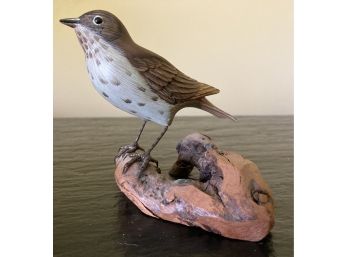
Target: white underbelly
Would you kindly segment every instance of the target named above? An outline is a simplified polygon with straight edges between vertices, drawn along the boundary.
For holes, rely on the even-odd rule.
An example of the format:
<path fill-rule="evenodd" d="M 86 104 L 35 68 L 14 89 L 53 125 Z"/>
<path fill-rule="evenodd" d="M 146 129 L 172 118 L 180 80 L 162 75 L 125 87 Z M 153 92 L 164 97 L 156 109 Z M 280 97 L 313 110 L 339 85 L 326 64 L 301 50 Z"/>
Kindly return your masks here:
<path fill-rule="evenodd" d="M 115 49 L 109 47 L 106 49 L 95 44 L 89 47 L 89 51 L 92 51 L 94 56 L 86 58 L 88 71 L 89 75 L 96 90 L 108 101 L 116 107 L 124 111 L 146 120 L 152 121 L 161 125 L 169 125 L 172 119 L 173 114 L 172 113 L 173 105 L 169 104 L 157 96 L 150 88 L 139 72 L 130 64 L 128 60 Z"/>

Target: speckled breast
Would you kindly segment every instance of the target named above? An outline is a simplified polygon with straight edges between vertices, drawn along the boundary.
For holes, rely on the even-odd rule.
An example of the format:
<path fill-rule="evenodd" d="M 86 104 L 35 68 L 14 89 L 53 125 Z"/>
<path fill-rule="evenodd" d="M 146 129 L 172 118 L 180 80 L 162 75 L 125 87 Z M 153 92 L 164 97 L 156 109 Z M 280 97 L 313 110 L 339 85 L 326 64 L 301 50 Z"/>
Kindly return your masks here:
<path fill-rule="evenodd" d="M 80 42 L 86 54 L 87 69 L 90 77 L 95 88 L 105 99 L 118 108 L 145 120 L 152 121 L 161 125 L 169 125 L 172 119 L 172 111 L 173 105 L 169 104 L 157 96 L 150 88 L 139 72 L 131 65 L 129 61 L 117 47 L 110 45 L 99 37 L 99 36 L 85 30 L 78 25 L 75 29 Z"/>

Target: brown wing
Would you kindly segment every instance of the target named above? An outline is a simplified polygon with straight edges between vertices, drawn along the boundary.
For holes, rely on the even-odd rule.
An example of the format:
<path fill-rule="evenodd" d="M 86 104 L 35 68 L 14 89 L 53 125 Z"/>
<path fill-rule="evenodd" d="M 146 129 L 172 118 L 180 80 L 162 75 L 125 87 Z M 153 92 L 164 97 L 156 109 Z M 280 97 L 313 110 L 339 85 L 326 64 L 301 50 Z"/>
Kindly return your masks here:
<path fill-rule="evenodd" d="M 174 66 L 164 59 L 156 55 L 152 55 L 154 56 L 134 57 L 130 59 L 132 64 L 144 77 L 153 91 L 161 98 L 169 103 L 174 104 L 186 102 L 214 94 L 219 93 L 218 89 L 208 85 L 199 82 L 187 76 L 174 67 Z"/>

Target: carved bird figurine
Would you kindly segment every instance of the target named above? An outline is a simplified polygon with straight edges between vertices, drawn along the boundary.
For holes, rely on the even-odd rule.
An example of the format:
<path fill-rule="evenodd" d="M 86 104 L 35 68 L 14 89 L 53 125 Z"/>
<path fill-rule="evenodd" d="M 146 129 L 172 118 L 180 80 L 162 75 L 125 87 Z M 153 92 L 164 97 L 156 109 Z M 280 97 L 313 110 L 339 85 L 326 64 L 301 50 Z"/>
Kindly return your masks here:
<path fill-rule="evenodd" d="M 228 118 L 234 120 L 234 117 L 218 108 L 207 100 L 206 96 L 219 93 L 218 89 L 193 79 L 184 74 L 164 58 L 136 44 L 132 39 L 127 30 L 120 20 L 111 13 L 101 10 L 93 10 L 82 15 L 78 18 L 69 18 L 59 20 L 64 24 L 73 28 L 84 51 L 89 75 L 96 90 L 101 95 L 114 106 L 124 111 L 141 118 L 144 122 L 136 139 L 132 144 L 122 147 L 119 152 L 119 156 L 128 153 L 134 153 L 139 149 L 143 150 L 143 154 L 133 154 L 131 159 L 124 168 L 124 173 L 134 162 L 141 162 L 140 167 L 143 172 L 151 161 L 158 165 L 157 161 L 150 156 L 151 152 L 166 132 L 176 113 L 181 109 L 187 107 L 195 107 L 208 112 L 219 118 Z M 139 146 L 138 142 L 148 120 L 163 126 L 163 131 L 146 152 Z"/>

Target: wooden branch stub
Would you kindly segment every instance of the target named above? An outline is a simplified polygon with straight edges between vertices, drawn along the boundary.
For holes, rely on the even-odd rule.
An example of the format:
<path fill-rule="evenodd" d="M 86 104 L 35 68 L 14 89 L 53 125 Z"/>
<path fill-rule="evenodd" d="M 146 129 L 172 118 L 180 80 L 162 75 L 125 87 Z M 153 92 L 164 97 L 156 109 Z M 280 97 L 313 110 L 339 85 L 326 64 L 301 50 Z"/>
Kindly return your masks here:
<path fill-rule="evenodd" d="M 125 174 L 122 173 L 123 167 L 130 157 L 126 155 L 116 160 L 115 180 L 120 189 L 141 211 L 150 216 L 190 226 L 197 226 L 203 229 L 229 238 L 252 241 L 258 241 L 264 238 L 270 231 L 274 224 L 274 211 L 272 194 L 270 188 L 261 176 L 260 171 L 254 163 L 244 158 L 239 153 L 220 151 L 208 136 L 198 133 L 193 133 L 184 138 L 177 146 L 178 158 L 169 172 L 170 176 L 163 174 L 159 174 L 153 165 L 149 165 L 146 171 L 140 174 L 138 163 L 133 164 Z M 191 173 L 195 166 L 199 173 L 199 179 L 191 179 Z"/>

